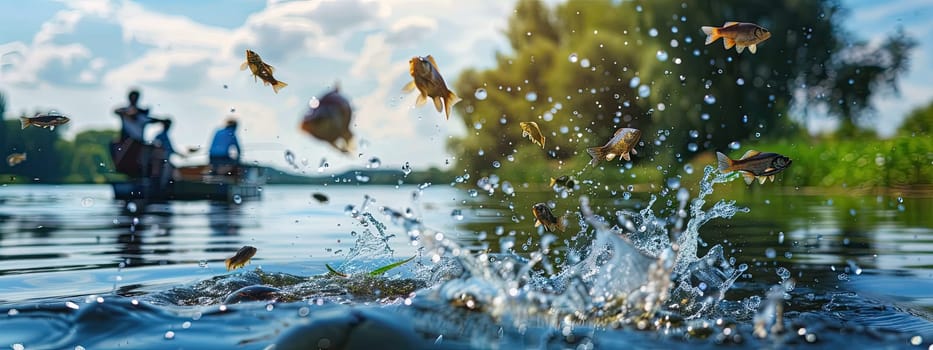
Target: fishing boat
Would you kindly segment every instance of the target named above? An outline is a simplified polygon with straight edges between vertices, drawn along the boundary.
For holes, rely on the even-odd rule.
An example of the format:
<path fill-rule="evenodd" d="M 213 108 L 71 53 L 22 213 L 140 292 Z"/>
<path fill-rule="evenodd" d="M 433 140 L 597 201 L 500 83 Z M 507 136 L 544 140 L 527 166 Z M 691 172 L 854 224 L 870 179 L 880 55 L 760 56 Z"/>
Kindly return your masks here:
<path fill-rule="evenodd" d="M 111 154 L 117 172 L 127 175 L 129 180 L 111 183 L 114 193 L 114 198 L 120 200 L 149 200 L 153 201 L 188 200 L 241 201 L 261 198 L 261 188 L 265 183 L 264 168 L 239 164 L 216 167 L 209 165 L 200 165 L 177 167 L 165 166 L 166 158 L 158 147 L 147 145 L 129 139 L 121 142 L 111 142 Z"/>

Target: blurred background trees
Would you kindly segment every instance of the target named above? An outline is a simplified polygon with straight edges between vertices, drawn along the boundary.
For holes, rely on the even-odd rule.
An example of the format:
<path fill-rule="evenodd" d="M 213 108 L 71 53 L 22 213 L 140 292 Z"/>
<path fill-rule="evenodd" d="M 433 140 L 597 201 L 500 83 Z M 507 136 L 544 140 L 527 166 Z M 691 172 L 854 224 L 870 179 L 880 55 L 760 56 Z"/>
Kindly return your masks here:
<path fill-rule="evenodd" d="M 644 131 L 636 163 L 645 160 L 662 165 L 683 162 L 704 151 L 742 149 L 759 139 L 801 135 L 808 115 L 827 115 L 840 121 L 840 134 L 855 134 L 859 127 L 871 128 L 871 97 L 894 91 L 897 80 L 907 69 L 909 53 L 916 43 L 901 32 L 893 33 L 882 43 L 871 45 L 841 28 L 847 13 L 837 0 L 760 2 L 734 1 L 639 1 L 571 0 L 551 8 L 537 0 L 520 0 L 505 32 L 513 51 L 496 54 L 496 67 L 484 70 L 468 69 L 459 76 L 454 89 L 465 99 L 457 106 L 468 134 L 448 144 L 457 157 L 457 167 L 484 175 L 495 170 L 496 164 L 521 163 L 510 168 L 534 168 L 546 158 L 551 167 L 573 164 L 579 167 L 589 159 L 585 148 L 604 144 L 618 127 L 635 127 Z M 759 46 L 757 54 L 723 49 L 722 40 L 707 46 L 700 27 L 734 20 L 754 22 L 772 31 L 772 37 Z M 537 121 L 548 140 L 544 152 L 521 137 L 521 121 Z"/>

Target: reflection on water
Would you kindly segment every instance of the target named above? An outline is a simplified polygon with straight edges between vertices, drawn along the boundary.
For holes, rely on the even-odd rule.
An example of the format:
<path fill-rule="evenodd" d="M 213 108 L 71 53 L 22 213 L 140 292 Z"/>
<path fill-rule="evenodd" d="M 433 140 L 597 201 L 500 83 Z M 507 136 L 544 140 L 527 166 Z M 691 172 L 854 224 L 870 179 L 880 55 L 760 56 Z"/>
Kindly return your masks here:
<path fill-rule="evenodd" d="M 684 342 L 634 331 L 623 325 L 593 328 L 583 323 L 565 330 L 552 328 L 556 323 L 528 323 L 526 328 L 499 328 L 503 321 L 469 308 L 466 298 L 452 305 L 424 298 L 433 291 L 418 292 L 422 297 L 406 297 L 415 286 L 432 285 L 462 273 L 453 267 L 422 270 L 433 265 L 425 255 L 385 277 L 344 279 L 327 275 L 322 264 L 340 265 L 371 226 L 344 213 L 347 205 L 357 206 L 367 194 L 369 211 L 389 226 L 384 237 L 396 256 L 373 262 L 357 259 L 358 266 L 340 267 L 362 272 L 422 252 L 404 237 L 406 221 L 380 215 L 385 205 L 401 219 L 411 216 L 454 239 L 471 254 L 488 253 L 491 258 L 523 264 L 537 260 L 542 271 L 547 269 L 535 255 L 547 240 L 550 265 L 557 273 L 584 250 L 593 236 L 576 232 L 585 221 L 576 221 L 569 232 L 550 235 L 533 227 L 532 204 L 551 201 L 560 210 L 574 213 L 580 193 L 565 198 L 552 192 L 523 192 L 517 195 L 463 195 L 457 190 L 434 186 L 426 189 L 383 187 L 267 187 L 263 201 L 238 204 L 187 202 L 132 207 L 112 200 L 106 186 L 9 186 L 0 188 L 0 302 L 0 328 L 16 331 L 0 334 L 0 344 L 43 344 L 51 348 L 124 341 L 144 347 L 159 347 L 170 330 L 179 346 L 238 345 L 261 349 L 296 324 L 311 322 L 318 311 L 332 310 L 335 302 L 389 304 L 382 309 L 406 321 L 437 345 L 522 347 L 643 344 L 647 340 L 664 348 Z M 701 229 L 696 256 L 703 256 L 719 244 L 731 266 L 747 265 L 723 300 L 703 322 L 727 322 L 710 333 L 685 332 L 713 343 L 736 342 L 735 336 L 723 336 L 726 328 L 746 337 L 741 342 L 749 347 L 779 347 L 812 341 L 822 344 L 849 344 L 845 335 L 857 337 L 861 345 L 905 345 L 920 335 L 922 347 L 933 341 L 933 296 L 933 217 L 933 197 L 819 195 L 733 190 L 729 186 L 710 198 L 730 198 L 751 209 L 730 219 L 713 220 Z M 676 225 L 667 219 L 679 209 L 676 193 L 662 194 L 653 208 L 662 222 L 626 222 L 620 213 L 646 209 L 648 194 L 632 193 L 630 200 L 591 196 L 592 210 L 610 226 Z M 767 290 L 784 283 L 783 304 L 789 332 L 770 340 L 751 339 L 754 315 L 768 304 Z M 258 283 L 275 288 L 290 296 L 272 307 L 263 302 L 232 305 L 223 312 L 219 304 L 232 290 Z M 246 269 L 227 274 L 221 262 L 243 245 L 254 245 L 260 250 Z M 55 345 L 45 342 L 30 329 L 42 328 L 55 335 L 74 327 L 81 329 Z M 96 320 L 110 329 L 95 329 L 84 322 L 109 312 L 116 314 Z M 332 203 L 322 204 L 309 196 L 317 191 L 329 194 Z M 180 309 L 165 309 L 149 305 L 187 305 Z M 220 340 L 210 334 L 229 334 L 230 339 Z M 76 303 L 77 310 L 63 304 L 66 299 Z M 406 286 L 404 277 L 419 283 Z M 133 326 L 113 327 L 121 321 Z"/>

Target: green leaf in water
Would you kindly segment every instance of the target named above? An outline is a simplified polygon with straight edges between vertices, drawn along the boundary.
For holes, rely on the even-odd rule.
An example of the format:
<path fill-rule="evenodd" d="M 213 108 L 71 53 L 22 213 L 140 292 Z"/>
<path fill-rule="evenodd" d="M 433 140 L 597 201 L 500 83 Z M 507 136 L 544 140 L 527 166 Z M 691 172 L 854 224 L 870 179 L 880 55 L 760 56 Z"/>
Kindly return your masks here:
<path fill-rule="evenodd" d="M 337 271 L 328 264 L 325 264 L 325 266 L 330 273 L 340 277 L 347 278 L 348 276 L 348 275 Z"/>
<path fill-rule="evenodd" d="M 414 259 L 415 257 L 416 256 L 412 256 L 412 257 L 401 261 L 384 266 L 370 272 L 370 276 L 379 276 L 388 271 L 392 269 L 402 265 Z"/>

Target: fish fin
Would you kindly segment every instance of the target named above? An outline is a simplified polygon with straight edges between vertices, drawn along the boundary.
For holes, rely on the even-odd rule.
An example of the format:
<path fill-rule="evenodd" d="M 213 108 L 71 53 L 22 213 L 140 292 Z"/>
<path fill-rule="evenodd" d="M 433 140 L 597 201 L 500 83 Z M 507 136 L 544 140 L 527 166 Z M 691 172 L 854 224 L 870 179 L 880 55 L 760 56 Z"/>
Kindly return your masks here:
<path fill-rule="evenodd" d="M 751 185 L 754 181 L 755 180 L 755 176 L 753 174 L 746 172 L 743 171 L 742 174 L 747 185 Z"/>
<path fill-rule="evenodd" d="M 621 158 L 627 161 L 631 161 L 631 157 L 629 153 L 630 152 L 626 152 L 621 154 Z"/>
<path fill-rule="evenodd" d="M 589 164 L 594 165 L 596 165 L 605 155 L 605 151 L 603 147 L 592 147 L 587 149 L 588 154 L 592 157 L 592 159 Z"/>
<path fill-rule="evenodd" d="M 414 80 L 413 80 L 409 82 L 402 88 L 403 92 L 409 92 L 413 91 L 416 87 Z"/>
<path fill-rule="evenodd" d="M 559 230 L 562 232 L 565 232 L 566 230 L 565 216 L 561 216 L 557 221 L 554 226 Z"/>
<path fill-rule="evenodd" d="M 765 173 L 765 174 L 773 172 L 777 170 L 778 169 L 771 167 L 769 167 L 765 169 L 763 173 Z"/>
<path fill-rule="evenodd" d="M 759 184 L 764 184 L 767 179 L 767 177 L 765 176 L 760 176 L 758 177 L 757 177 Z"/>
<path fill-rule="evenodd" d="M 734 39 L 730 38 L 724 38 L 723 42 L 724 44 L 724 48 L 727 50 L 731 48 L 736 45 L 736 43 Z"/>
<path fill-rule="evenodd" d="M 419 94 L 416 100 L 416 106 L 420 107 L 427 103 L 427 97 L 426 95 L 422 93 L 423 94 Z"/>
<path fill-rule="evenodd" d="M 550 182 L 548 186 L 549 187 L 553 187 L 556 183 L 557 179 L 556 179 L 552 177 L 550 177 Z"/>
<path fill-rule="evenodd" d="M 439 72 L 437 63 L 436 62 L 432 55 L 430 55 L 426 56 L 426 58 L 431 64 L 433 66 L 434 70 Z"/>
<path fill-rule="evenodd" d="M 240 70 L 242 71 L 247 69 L 249 65 L 249 62 L 247 61 L 245 62 L 243 62 L 240 66 Z"/>
<path fill-rule="evenodd" d="M 767 177 L 769 178 L 771 182 L 775 182 L 774 181 L 775 176 L 774 175 L 771 175 Z"/>
<path fill-rule="evenodd" d="M 717 152 L 718 165 L 718 169 L 722 172 L 729 172 L 733 164 L 733 160 L 732 160 L 727 156 L 721 152 Z"/>
<path fill-rule="evenodd" d="M 279 90 L 289 85 L 281 81 L 279 81 L 271 86 L 273 87 L 275 93 L 278 93 Z"/>
<path fill-rule="evenodd" d="M 760 154 L 760 152 L 756 150 L 749 150 L 738 160 L 742 160 L 750 158 Z"/>
<path fill-rule="evenodd" d="M 742 53 L 744 50 L 746 46 L 740 45 L 736 45 L 736 50 L 738 53 Z"/>
<path fill-rule="evenodd" d="M 542 225 L 542 223 L 538 218 L 537 220 L 536 218 L 534 227 L 536 228 Z"/>
<path fill-rule="evenodd" d="M 725 22 L 722 28 L 730 27 L 739 24 L 739 22 L 735 21 L 728 21 L 730 22 Z"/>
<path fill-rule="evenodd" d="M 448 93 L 445 99 L 445 106 L 446 116 L 449 121 L 452 106 L 461 101 L 461 99 L 453 92 L 448 90 Z"/>
<path fill-rule="evenodd" d="M 702 26 L 701 29 L 707 36 L 706 39 L 705 44 L 708 45 L 720 38 L 721 36 L 719 32 L 719 28 L 714 27 L 710 26 Z"/>
<path fill-rule="evenodd" d="M 442 105 L 442 98 L 438 96 L 433 98 L 433 101 L 436 108 L 437 112 L 442 112 L 444 107 Z M 449 113 L 448 115 L 448 120 L 449 118 Z"/>
<path fill-rule="evenodd" d="M 266 68 L 267 68 L 270 73 L 274 73 L 275 72 L 275 68 L 273 66 L 266 64 L 264 64 Z"/>
<path fill-rule="evenodd" d="M 546 137 L 542 135 L 541 138 L 540 143 L 539 143 L 542 149 L 546 148 L 545 147 Z"/>
<path fill-rule="evenodd" d="M 625 130 L 625 128 L 621 128 L 617 130 L 616 130 L 613 135 L 614 137 L 619 135 L 623 133 Z"/>
<path fill-rule="evenodd" d="M 753 54 L 755 54 L 757 50 L 757 45 L 755 44 L 748 46 L 749 51 Z"/>
<path fill-rule="evenodd" d="M 610 161 L 614 159 L 617 155 L 616 153 L 610 153 L 612 152 L 605 154 L 605 159 L 608 161 Z"/>
<path fill-rule="evenodd" d="M 21 125 L 21 129 L 25 129 L 26 128 L 32 124 L 29 118 L 25 117 L 20 117 Z"/>
<path fill-rule="evenodd" d="M 634 146 L 630 151 L 632 155 L 636 155 L 638 154 L 636 150 L 635 151 Z"/>
<path fill-rule="evenodd" d="M 235 266 L 234 268 L 231 258 L 227 258 L 226 260 L 225 258 L 225 266 L 227 271 L 229 271 L 236 268 Z"/>

